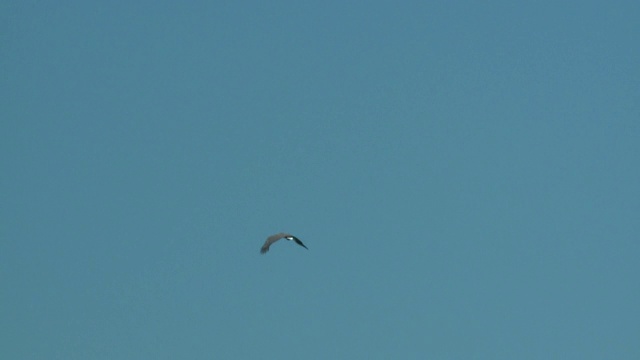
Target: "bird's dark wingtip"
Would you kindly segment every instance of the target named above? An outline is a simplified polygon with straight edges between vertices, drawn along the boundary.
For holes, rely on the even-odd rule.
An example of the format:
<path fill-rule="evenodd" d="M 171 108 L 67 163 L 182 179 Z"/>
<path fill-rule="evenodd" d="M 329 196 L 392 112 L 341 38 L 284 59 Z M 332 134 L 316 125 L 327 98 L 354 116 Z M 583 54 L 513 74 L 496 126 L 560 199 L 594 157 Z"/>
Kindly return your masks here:
<path fill-rule="evenodd" d="M 299 245 L 303 247 L 308 250 L 308 248 L 298 239 L 294 237 L 292 237 L 295 242 Z"/>

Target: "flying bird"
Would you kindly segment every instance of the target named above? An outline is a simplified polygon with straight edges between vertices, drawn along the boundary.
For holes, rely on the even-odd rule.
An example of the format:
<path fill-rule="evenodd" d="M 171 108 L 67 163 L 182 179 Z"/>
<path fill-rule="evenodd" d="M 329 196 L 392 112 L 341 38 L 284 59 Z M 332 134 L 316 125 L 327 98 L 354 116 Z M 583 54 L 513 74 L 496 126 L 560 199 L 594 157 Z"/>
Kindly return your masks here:
<path fill-rule="evenodd" d="M 267 253 L 269 251 L 269 247 L 275 242 L 283 238 L 290 241 L 292 240 L 298 244 L 306 249 L 308 249 L 298 238 L 290 234 L 286 233 L 279 233 L 270 236 L 267 238 L 260 251 L 262 255 L 263 254 Z"/>

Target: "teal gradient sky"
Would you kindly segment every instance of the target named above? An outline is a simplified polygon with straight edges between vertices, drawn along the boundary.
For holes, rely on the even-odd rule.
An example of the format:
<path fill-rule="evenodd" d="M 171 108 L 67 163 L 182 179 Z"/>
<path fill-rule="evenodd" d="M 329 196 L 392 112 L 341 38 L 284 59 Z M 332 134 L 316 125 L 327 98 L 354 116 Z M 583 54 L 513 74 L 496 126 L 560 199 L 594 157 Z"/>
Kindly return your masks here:
<path fill-rule="evenodd" d="M 149 1 L 5 1 L 0 4 L 0 359 L 640 359 L 640 1 L 451 2 Z M 283 230 L 297 235 L 310 250 L 280 240 L 265 257 L 258 254 L 265 237 Z"/>

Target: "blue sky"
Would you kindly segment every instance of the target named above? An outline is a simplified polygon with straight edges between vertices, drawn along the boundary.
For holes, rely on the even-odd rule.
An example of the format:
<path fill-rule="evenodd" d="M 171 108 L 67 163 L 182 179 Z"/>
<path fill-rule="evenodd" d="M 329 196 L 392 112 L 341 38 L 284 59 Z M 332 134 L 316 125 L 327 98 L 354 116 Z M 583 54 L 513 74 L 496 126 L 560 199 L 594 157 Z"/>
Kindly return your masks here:
<path fill-rule="evenodd" d="M 2 197 L 0 203 L 0 357 L 8 359 L 600 359 L 640 359 L 640 244 L 640 24 L 640 5 L 636 1 L 572 3 L 545 1 L 528 4 L 508 2 L 254 2 L 56 2 L 6 1 L 0 4 L 0 136 Z M 258 251 L 267 235 L 285 230 L 302 238 L 309 250 L 281 240 L 263 257 Z"/>

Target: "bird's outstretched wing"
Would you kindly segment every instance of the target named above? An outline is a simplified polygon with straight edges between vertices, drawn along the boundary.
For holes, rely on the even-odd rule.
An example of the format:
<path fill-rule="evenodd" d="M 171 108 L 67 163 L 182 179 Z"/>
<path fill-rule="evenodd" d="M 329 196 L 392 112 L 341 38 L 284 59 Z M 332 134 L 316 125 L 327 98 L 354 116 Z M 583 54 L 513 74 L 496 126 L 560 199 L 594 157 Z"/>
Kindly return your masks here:
<path fill-rule="evenodd" d="M 269 236 L 268 238 L 267 238 L 260 251 L 261 254 L 264 254 L 269 251 L 269 247 L 275 242 L 290 235 L 286 233 L 280 233 Z"/>
<path fill-rule="evenodd" d="M 293 240 L 299 245 L 303 247 L 308 250 L 308 248 L 303 244 L 301 240 L 296 237 L 292 235 L 287 236 L 286 237 L 291 239 Z"/>

